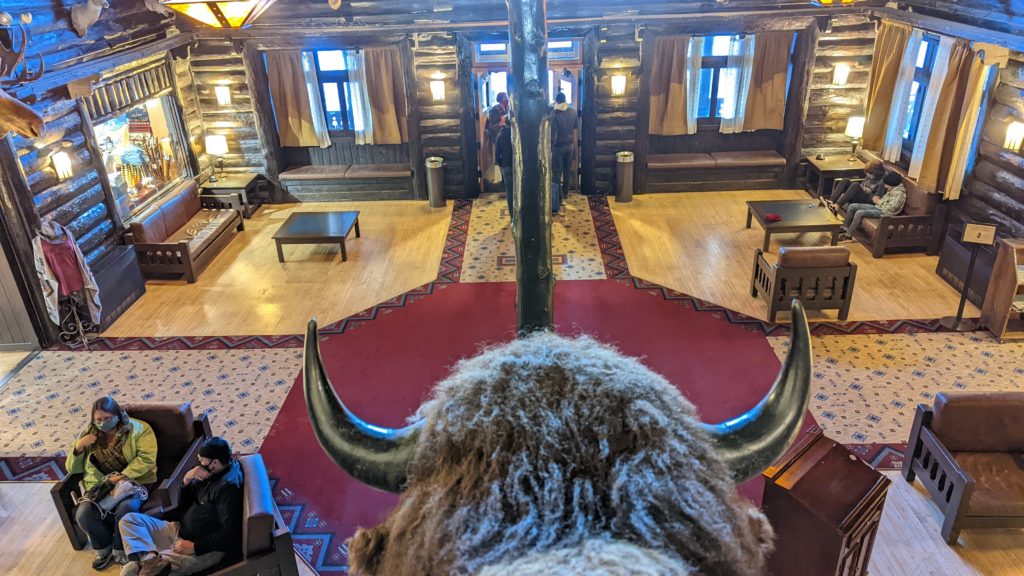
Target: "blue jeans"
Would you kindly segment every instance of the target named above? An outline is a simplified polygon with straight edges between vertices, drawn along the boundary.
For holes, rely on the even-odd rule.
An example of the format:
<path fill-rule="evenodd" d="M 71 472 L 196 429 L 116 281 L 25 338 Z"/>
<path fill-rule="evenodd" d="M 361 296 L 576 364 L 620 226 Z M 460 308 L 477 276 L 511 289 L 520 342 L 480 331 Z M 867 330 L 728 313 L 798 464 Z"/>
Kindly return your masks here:
<path fill-rule="evenodd" d="M 512 166 L 502 166 L 500 168 L 507 199 L 507 204 L 510 220 L 514 220 L 513 207 L 514 177 L 514 170 Z"/>
<path fill-rule="evenodd" d="M 882 216 L 882 212 L 873 204 L 859 204 L 855 203 L 848 206 L 844 223 L 844 229 L 848 235 L 852 235 L 859 227 L 864 218 L 878 218 Z"/>
<path fill-rule="evenodd" d="M 142 503 L 142 499 L 136 495 L 120 502 L 111 513 L 107 513 L 105 519 L 96 505 L 88 502 L 83 502 L 77 506 L 75 513 L 76 522 L 88 535 L 93 550 L 103 550 L 111 547 L 115 550 L 123 550 L 123 546 L 120 533 L 117 528 L 118 523 L 127 513 L 140 511 Z"/>

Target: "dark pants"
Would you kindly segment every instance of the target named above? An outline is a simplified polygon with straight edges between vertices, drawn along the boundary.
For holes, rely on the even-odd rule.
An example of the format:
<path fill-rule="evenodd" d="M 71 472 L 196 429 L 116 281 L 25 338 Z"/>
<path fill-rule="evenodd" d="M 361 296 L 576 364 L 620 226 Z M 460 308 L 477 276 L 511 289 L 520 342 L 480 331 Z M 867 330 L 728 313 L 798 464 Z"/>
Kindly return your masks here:
<path fill-rule="evenodd" d="M 76 522 L 88 535 L 93 550 L 102 550 L 113 546 L 113 550 L 124 550 L 117 524 L 123 516 L 131 512 L 136 512 L 141 509 L 142 501 L 141 497 L 135 496 L 124 500 L 117 505 L 114 510 L 103 518 L 97 506 L 91 503 L 83 502 L 76 509 L 75 514 Z"/>
<path fill-rule="evenodd" d="M 508 212 L 509 214 L 510 220 L 514 218 L 513 209 L 514 176 L 514 171 L 512 166 L 500 166 L 504 188 L 506 192 Z"/>
<path fill-rule="evenodd" d="M 844 207 L 850 204 L 860 204 L 871 203 L 871 196 L 868 192 L 864 191 L 859 182 L 844 181 L 839 185 L 837 185 L 831 196 L 831 201 Z"/>
<path fill-rule="evenodd" d="M 571 171 L 572 155 L 573 148 L 571 146 L 567 148 L 558 147 L 553 149 L 552 154 L 552 181 L 559 184 L 559 205 L 563 202 L 568 195 Z"/>

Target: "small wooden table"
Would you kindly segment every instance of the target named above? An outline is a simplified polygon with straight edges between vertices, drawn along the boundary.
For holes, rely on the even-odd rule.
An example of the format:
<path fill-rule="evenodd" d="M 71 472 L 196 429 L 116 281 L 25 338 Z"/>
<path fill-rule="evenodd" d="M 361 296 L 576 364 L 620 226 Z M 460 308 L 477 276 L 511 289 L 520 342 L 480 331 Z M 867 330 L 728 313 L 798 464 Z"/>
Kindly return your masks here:
<path fill-rule="evenodd" d="M 262 203 L 259 192 L 260 182 L 263 177 L 258 173 L 230 173 L 218 176 L 218 181 L 208 181 L 202 184 L 201 188 L 203 193 L 216 194 L 238 194 L 241 201 L 242 217 L 249 219 Z"/>
<path fill-rule="evenodd" d="M 828 210 L 809 200 L 778 200 L 774 201 L 747 201 L 746 228 L 751 228 L 752 218 L 756 218 L 757 222 L 765 229 L 763 251 L 768 252 L 771 235 L 780 233 L 831 232 L 831 245 L 836 245 L 842 222 Z M 782 217 L 780 222 L 767 222 L 765 217 L 767 213 L 775 213 Z"/>
<path fill-rule="evenodd" d="M 810 191 L 814 196 L 820 198 L 826 191 L 831 192 L 831 185 L 835 179 L 863 176 L 863 171 L 866 164 L 858 159 L 850 161 L 848 156 L 831 156 L 824 159 L 809 157 L 806 174 L 807 184 L 812 187 Z"/>
<path fill-rule="evenodd" d="M 278 230 L 274 235 L 279 262 L 284 262 L 282 244 L 340 244 L 342 261 L 347 261 L 345 240 L 354 226 L 356 238 L 360 237 L 359 218 L 359 211 L 338 211 L 334 212 L 307 212 L 293 213 Z"/>

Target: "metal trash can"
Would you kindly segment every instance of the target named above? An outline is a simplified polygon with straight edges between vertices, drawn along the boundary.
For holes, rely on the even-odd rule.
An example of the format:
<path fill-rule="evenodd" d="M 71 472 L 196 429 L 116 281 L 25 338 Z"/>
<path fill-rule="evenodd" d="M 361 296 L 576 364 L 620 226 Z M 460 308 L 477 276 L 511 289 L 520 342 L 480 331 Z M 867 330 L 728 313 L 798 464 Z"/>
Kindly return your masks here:
<path fill-rule="evenodd" d="M 446 206 L 446 202 L 444 186 L 444 158 L 435 156 L 426 158 L 425 162 L 426 168 L 426 175 L 429 203 L 431 208 L 442 208 Z"/>
<path fill-rule="evenodd" d="M 627 151 L 621 151 L 616 153 L 616 193 L 615 197 L 617 202 L 631 202 L 633 193 L 634 165 L 634 153 Z"/>

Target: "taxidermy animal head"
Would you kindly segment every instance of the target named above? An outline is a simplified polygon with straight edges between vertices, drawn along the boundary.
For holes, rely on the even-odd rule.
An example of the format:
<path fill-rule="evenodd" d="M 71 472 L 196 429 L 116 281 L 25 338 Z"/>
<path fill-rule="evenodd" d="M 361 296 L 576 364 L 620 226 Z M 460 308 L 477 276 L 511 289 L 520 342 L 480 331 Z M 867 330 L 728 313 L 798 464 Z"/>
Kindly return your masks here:
<path fill-rule="evenodd" d="M 457 574 L 590 574 L 594 568 L 627 563 L 623 573 L 745 575 L 761 574 L 773 535 L 765 517 L 739 496 L 734 483 L 751 478 L 780 457 L 798 434 L 807 407 L 811 376 L 810 334 L 801 306 L 794 302 L 791 347 L 769 395 L 747 413 L 718 425 L 701 424 L 694 407 L 673 385 L 641 363 L 587 337 L 572 339 L 540 332 L 462 360 L 419 409 L 411 424 L 395 431 L 359 420 L 338 398 L 321 363 L 315 319 L 310 322 L 305 340 L 304 383 L 307 406 L 316 436 L 327 454 L 353 477 L 376 488 L 402 493 L 399 502 L 381 526 L 359 530 L 349 542 L 349 567 L 355 575 Z"/>
<path fill-rule="evenodd" d="M 22 83 L 30 82 L 40 78 L 44 71 L 44 61 L 40 54 L 38 66 L 33 72 L 24 61 L 30 35 L 24 25 L 31 23 L 31 14 L 22 14 L 15 28 L 13 17 L 5 12 L 0 12 L 0 32 L 7 32 L 0 36 L 0 81 L 9 76 Z M 21 136 L 34 138 L 40 136 L 44 130 L 44 123 L 41 116 L 25 104 L 0 90 L 0 139 L 12 130 Z M 16 29 L 21 34 L 15 34 Z M 15 40 L 20 36 L 20 40 Z"/>
<path fill-rule="evenodd" d="M 103 8 L 109 7 L 109 4 L 104 0 L 86 0 L 84 3 L 76 5 L 72 8 L 71 13 L 72 25 L 76 32 L 80 37 L 84 37 L 92 25 L 96 23 Z"/>

